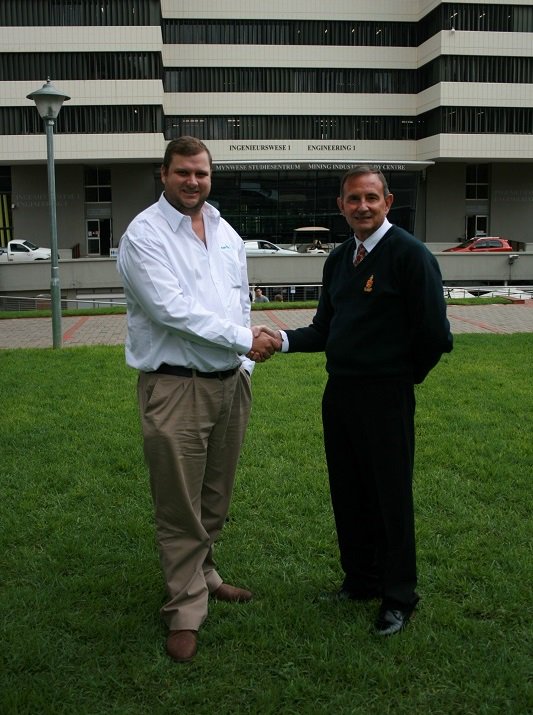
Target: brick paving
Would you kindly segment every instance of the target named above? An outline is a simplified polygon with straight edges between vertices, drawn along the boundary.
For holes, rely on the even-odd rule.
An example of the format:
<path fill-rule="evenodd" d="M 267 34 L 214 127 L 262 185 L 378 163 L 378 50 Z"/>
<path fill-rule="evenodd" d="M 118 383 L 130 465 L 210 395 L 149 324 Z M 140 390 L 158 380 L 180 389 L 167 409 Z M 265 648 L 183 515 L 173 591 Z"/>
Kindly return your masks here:
<path fill-rule="evenodd" d="M 528 300 L 524 303 L 504 305 L 462 306 L 453 305 L 448 307 L 448 315 L 453 333 L 479 333 L 508 334 L 518 332 L 533 333 L 533 300 Z M 100 344 L 105 345 L 119 345 L 124 343 L 126 335 L 126 315 L 110 315 L 62 317 L 63 347 Z M 0 349 L 19 348 L 43 348 L 52 347 L 52 318 L 21 318 L 0 320 Z M 252 325 L 264 324 L 274 328 L 295 328 L 307 325 L 311 322 L 315 310 L 300 309 L 296 310 L 272 310 L 252 311 Z"/>

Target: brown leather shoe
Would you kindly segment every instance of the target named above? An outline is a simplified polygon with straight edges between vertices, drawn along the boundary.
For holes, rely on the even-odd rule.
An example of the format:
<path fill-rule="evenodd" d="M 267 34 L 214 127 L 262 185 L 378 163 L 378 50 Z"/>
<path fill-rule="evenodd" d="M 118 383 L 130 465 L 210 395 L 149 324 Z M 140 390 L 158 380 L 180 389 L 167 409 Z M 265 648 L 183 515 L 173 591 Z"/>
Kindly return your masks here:
<path fill-rule="evenodd" d="M 252 600 L 252 594 L 250 591 L 233 586 L 226 583 L 222 583 L 217 590 L 212 593 L 213 598 L 221 601 L 232 602 L 246 602 Z"/>
<path fill-rule="evenodd" d="M 196 654 L 197 650 L 197 632 L 192 630 L 171 630 L 168 635 L 166 645 L 166 649 L 169 656 L 176 662 L 187 662 L 192 660 Z"/>

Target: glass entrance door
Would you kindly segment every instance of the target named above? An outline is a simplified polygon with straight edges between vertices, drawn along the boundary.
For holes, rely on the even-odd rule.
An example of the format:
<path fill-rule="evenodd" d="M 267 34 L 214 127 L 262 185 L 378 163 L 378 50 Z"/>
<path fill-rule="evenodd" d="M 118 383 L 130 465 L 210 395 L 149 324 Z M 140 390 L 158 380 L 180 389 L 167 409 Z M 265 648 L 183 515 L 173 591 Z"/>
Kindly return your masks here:
<path fill-rule="evenodd" d="M 109 256 L 112 243 L 111 218 L 101 218 L 99 219 L 87 219 L 86 223 L 87 229 L 87 256 Z"/>
<path fill-rule="evenodd" d="M 474 215 L 466 217 L 466 238 L 468 239 L 480 236 L 484 236 L 488 235 L 488 215 Z"/>

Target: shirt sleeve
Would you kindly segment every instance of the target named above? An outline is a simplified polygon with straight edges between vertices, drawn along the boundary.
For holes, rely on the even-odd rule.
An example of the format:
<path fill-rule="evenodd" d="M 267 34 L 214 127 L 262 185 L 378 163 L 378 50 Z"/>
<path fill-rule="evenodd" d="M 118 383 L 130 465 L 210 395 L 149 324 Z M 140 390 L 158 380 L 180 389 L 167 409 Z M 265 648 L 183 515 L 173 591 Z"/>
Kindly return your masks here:
<path fill-rule="evenodd" d="M 184 292 L 163 248 L 155 241 L 134 241 L 126 234 L 121 241 L 118 268 L 127 290 L 144 313 L 155 323 L 191 342 L 235 350 L 239 354 L 246 354 L 251 349 L 252 335 L 249 325 L 249 306 L 243 305 L 243 326 L 235 323 L 218 315 L 207 309 L 191 296 Z M 248 292 L 247 283 L 241 290 Z"/>

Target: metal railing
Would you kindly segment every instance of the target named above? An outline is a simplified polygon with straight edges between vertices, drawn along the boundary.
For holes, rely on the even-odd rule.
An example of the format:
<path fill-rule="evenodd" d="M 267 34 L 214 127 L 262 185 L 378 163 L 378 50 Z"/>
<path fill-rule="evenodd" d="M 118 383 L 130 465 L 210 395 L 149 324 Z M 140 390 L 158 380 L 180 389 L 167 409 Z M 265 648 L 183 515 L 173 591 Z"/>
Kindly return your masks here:
<path fill-rule="evenodd" d="M 477 286 L 443 286 L 444 298 L 459 298 L 500 296 L 512 299 L 533 299 L 533 286 L 513 286 L 499 285 Z M 259 284 L 250 286 L 250 296 L 253 301 L 255 287 L 260 287 L 263 293 L 271 302 L 280 300 L 287 303 L 296 302 L 315 301 L 319 299 L 322 288 L 321 284 L 293 285 L 270 285 Z M 79 294 L 74 298 L 61 298 L 61 309 L 75 309 L 109 307 L 126 307 L 126 302 L 124 294 L 119 293 Z M 51 306 L 51 299 L 49 294 L 41 294 L 34 296 L 0 295 L 0 311 L 6 311 L 18 312 L 40 310 L 49 310 Z"/>

